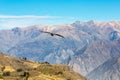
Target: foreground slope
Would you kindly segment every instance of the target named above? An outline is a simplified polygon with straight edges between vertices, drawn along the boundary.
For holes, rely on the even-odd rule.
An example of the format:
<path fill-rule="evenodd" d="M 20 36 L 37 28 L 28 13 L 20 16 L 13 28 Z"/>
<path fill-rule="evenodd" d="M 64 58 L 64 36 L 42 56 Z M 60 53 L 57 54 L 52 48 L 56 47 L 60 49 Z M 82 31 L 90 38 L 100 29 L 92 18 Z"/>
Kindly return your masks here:
<path fill-rule="evenodd" d="M 58 64 L 50 64 L 46 62 L 44 64 L 44 62 L 42 63 L 38 62 L 34 62 L 23 59 L 14 58 L 3 54 L 4 53 L 0 53 L 0 79 L 9 80 L 85 80 L 85 78 L 80 75 L 77 73 L 76 73 L 70 68 L 66 65 Z"/>

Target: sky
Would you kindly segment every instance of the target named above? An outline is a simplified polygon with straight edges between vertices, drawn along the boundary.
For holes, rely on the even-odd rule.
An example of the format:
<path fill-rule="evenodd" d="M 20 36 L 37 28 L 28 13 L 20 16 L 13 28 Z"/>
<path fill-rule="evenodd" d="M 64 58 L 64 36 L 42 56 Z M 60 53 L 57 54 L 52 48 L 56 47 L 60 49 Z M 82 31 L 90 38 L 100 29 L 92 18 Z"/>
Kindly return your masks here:
<path fill-rule="evenodd" d="M 33 25 L 37 25 L 41 24 L 46 25 L 66 24 L 72 23 L 76 21 L 87 21 L 92 20 L 103 21 L 107 21 L 120 20 L 120 0 L 0 0 L 0 29 L 10 29 L 14 27 L 23 27 Z"/>

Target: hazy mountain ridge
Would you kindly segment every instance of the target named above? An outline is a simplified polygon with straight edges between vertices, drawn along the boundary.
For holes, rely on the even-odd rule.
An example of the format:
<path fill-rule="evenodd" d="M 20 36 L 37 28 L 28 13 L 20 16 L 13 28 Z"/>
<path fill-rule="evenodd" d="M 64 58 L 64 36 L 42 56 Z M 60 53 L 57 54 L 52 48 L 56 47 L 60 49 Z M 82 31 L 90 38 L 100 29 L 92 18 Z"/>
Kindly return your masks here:
<path fill-rule="evenodd" d="M 57 25 L 49 27 L 50 26 L 45 26 L 41 25 L 28 27 L 24 28 L 15 28 L 11 30 L 0 31 L 0 45 L 1 43 L 0 50 L 1 52 L 5 52 L 13 56 L 20 57 L 27 57 L 27 59 L 29 59 L 37 61 L 47 61 L 51 63 L 64 63 L 69 65 L 76 71 L 83 74 L 85 76 L 89 74 L 90 72 L 92 75 L 92 71 L 97 70 L 96 68 L 100 66 L 102 66 L 102 64 L 110 59 L 112 59 L 112 56 L 116 56 L 114 58 L 120 54 L 120 48 L 119 50 L 120 45 L 119 41 L 120 35 L 120 21 L 102 22 L 92 21 L 84 22 L 76 21 L 75 23 L 71 24 L 61 25 Z M 61 34 L 62 35 L 65 37 L 64 39 L 60 37 L 55 36 L 51 36 L 48 34 L 39 32 L 42 30 L 43 31 L 48 31 Z M 110 73 L 113 74 L 114 74 L 114 72 Z M 104 79 L 105 78 L 101 79 L 104 80 Z"/>
<path fill-rule="evenodd" d="M 120 60 L 119 61 L 120 57 L 119 55 L 117 58 L 113 58 L 109 59 L 101 65 L 99 66 L 87 75 L 87 78 L 90 80 L 97 80 L 95 79 L 100 80 L 100 79 L 107 80 L 109 79 L 114 80 L 119 80 L 120 78 L 120 74 L 119 76 L 120 70 L 119 72 Z M 96 74 L 97 72 L 97 76 Z"/>
<path fill-rule="evenodd" d="M 89 45 L 85 52 L 79 55 L 72 58 L 72 60 L 71 60 L 69 65 L 72 66 L 75 71 L 78 71 L 85 75 L 89 73 L 101 65 L 105 62 L 109 60 L 109 59 L 116 58 L 119 56 L 120 56 L 120 45 L 117 45 L 120 43 L 105 41 L 99 41 L 94 43 L 93 43 Z M 76 67 L 76 65 L 79 66 L 81 67 Z M 96 72 L 95 74 L 97 74 Z"/>

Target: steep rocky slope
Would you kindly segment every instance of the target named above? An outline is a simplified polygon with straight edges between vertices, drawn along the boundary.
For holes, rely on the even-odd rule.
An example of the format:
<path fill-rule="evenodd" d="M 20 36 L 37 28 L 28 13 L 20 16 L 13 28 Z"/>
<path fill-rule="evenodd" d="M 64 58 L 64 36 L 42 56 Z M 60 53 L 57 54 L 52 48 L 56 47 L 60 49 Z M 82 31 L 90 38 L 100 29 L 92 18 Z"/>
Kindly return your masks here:
<path fill-rule="evenodd" d="M 118 57 L 114 58 L 116 57 L 109 59 L 101 65 L 99 66 L 88 74 L 87 77 L 89 80 L 110 80 L 108 79 L 113 80 L 119 80 L 120 78 L 120 56 Z M 96 74 L 97 72 L 97 76 Z"/>
<path fill-rule="evenodd" d="M 103 41 L 98 41 L 90 44 L 87 48 L 82 54 L 80 53 L 72 57 L 70 61 L 69 65 L 72 66 L 75 71 L 78 71 L 85 75 L 87 74 L 98 67 L 98 66 L 102 65 L 102 64 L 110 59 L 114 58 L 112 57 L 118 58 L 116 57 L 120 56 L 120 45 L 119 40 L 113 42 L 109 41 L 105 41 L 101 40 Z"/>

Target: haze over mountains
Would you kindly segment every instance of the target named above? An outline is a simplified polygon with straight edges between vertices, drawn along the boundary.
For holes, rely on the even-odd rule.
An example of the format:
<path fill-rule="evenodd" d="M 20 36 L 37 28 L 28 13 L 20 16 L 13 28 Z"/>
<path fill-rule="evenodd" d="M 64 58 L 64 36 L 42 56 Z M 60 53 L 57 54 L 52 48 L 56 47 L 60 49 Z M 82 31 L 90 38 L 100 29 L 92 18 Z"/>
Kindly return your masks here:
<path fill-rule="evenodd" d="M 0 42 L 1 46 L 0 47 L 0 51 L 16 57 L 25 57 L 28 59 L 36 61 L 46 61 L 50 63 L 65 64 L 67 64 L 72 67 L 75 71 L 80 73 L 88 78 L 88 80 L 120 80 L 120 21 L 103 22 L 91 21 L 85 22 L 77 21 L 72 24 L 61 25 L 49 26 L 40 25 L 32 26 L 24 28 L 14 28 L 10 30 L 1 30 L 0 33 Z M 48 34 L 40 32 L 43 31 L 47 31 L 60 34 L 64 36 L 66 38 L 62 38 L 57 36 L 52 36 Z"/>

